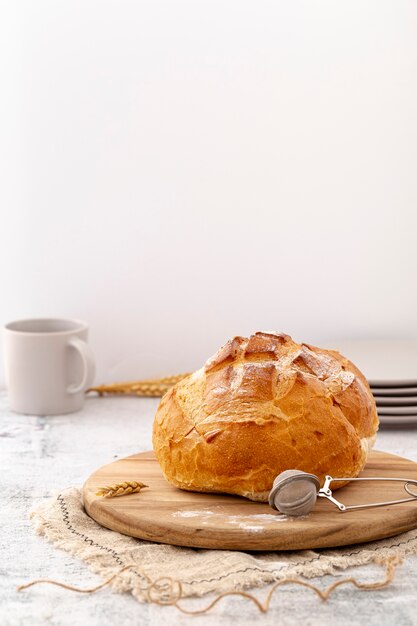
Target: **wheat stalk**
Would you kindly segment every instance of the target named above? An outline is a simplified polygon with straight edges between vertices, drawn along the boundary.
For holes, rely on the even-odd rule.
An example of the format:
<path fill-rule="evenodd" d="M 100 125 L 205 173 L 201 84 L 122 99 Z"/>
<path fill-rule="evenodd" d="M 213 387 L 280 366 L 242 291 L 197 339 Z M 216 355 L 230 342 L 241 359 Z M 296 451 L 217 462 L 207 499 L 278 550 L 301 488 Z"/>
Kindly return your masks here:
<path fill-rule="evenodd" d="M 119 496 L 127 495 L 139 492 L 142 488 L 149 487 L 141 482 L 133 481 L 124 481 L 124 482 L 115 484 L 110 486 L 102 487 L 96 492 L 96 496 L 102 496 L 108 498 Z"/>
<path fill-rule="evenodd" d="M 150 397 L 158 397 L 162 396 L 172 387 L 177 383 L 190 375 L 185 373 L 166 377 L 158 379 L 152 379 L 140 381 L 126 382 L 95 386 L 88 389 L 88 392 L 95 391 L 101 396 L 106 395 L 130 395 Z"/>

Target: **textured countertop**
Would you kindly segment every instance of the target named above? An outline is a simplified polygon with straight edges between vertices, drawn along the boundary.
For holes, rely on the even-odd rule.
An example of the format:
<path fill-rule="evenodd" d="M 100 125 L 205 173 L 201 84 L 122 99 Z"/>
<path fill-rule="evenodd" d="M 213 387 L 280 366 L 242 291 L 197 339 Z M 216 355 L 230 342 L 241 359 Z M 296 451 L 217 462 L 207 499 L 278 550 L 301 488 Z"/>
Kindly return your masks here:
<path fill-rule="evenodd" d="M 15 586 L 36 578 L 47 577 L 86 587 L 98 584 L 101 580 L 89 571 L 85 565 L 70 555 L 55 549 L 42 538 L 35 535 L 28 513 L 33 507 L 65 487 L 82 484 L 92 471 L 114 459 L 150 449 L 152 421 L 158 400 L 130 398 L 88 398 L 84 410 L 75 414 L 45 418 L 18 415 L 9 411 L 6 394 L 0 391 L 0 461 L 2 504 L 0 511 L 1 528 L 0 585 L 0 626 L 32 625 L 107 626 L 178 624 L 202 624 L 209 626 L 238 622 L 242 625 L 255 623 L 288 625 L 335 624 L 340 626 L 356 624 L 401 626 L 417 624 L 417 557 L 408 557 L 404 565 L 398 570 L 393 584 L 384 590 L 367 592 L 357 590 L 350 586 L 340 587 L 325 604 L 310 590 L 290 585 L 277 590 L 268 614 L 262 616 L 253 605 L 238 597 L 223 599 L 209 614 L 199 617 L 190 617 L 179 614 L 175 608 L 140 604 L 130 595 L 117 594 L 106 588 L 92 595 L 78 594 L 51 586 L 39 585 L 17 594 Z M 417 460 L 417 429 L 379 432 L 376 448 Z M 383 571 L 374 565 L 355 569 L 355 575 L 362 580 L 372 580 L 383 577 Z M 321 587 L 327 586 L 335 578 L 325 577 L 314 581 Z M 193 606 L 206 603 L 205 599 L 186 601 Z M 266 589 L 255 591 L 256 595 L 264 597 Z M 341 572 L 341 578 L 351 573 Z"/>

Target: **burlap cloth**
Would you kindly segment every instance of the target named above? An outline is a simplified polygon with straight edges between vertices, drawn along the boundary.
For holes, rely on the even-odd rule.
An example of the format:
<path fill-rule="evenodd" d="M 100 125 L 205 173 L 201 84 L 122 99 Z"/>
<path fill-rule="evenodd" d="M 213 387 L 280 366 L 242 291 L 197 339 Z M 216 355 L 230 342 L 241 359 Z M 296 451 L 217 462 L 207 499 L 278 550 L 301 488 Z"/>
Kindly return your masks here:
<path fill-rule="evenodd" d="M 111 584 L 115 591 L 132 593 L 137 600 L 143 602 L 149 601 L 147 592 L 150 583 L 165 576 L 182 582 L 182 596 L 200 596 L 212 592 L 220 593 L 262 586 L 287 577 L 300 576 L 310 578 L 336 573 L 349 567 L 365 564 L 396 555 L 402 557 L 408 554 L 417 553 L 417 529 L 388 539 L 344 548 L 287 552 L 270 552 L 254 553 L 183 548 L 138 540 L 103 528 L 86 514 L 82 504 L 80 489 L 72 487 L 43 504 L 31 513 L 37 531 L 56 547 L 64 550 L 84 561 L 91 570 L 105 579 L 118 572 L 125 566 L 135 564 L 132 569 L 122 572 Z"/>

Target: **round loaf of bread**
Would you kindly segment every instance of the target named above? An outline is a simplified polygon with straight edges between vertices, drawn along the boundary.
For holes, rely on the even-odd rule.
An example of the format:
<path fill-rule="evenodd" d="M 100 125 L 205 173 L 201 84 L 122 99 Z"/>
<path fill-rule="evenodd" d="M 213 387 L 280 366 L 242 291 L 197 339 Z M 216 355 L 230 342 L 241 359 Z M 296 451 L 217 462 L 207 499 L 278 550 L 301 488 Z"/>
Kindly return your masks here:
<path fill-rule="evenodd" d="M 180 382 L 165 394 L 156 413 L 153 431 L 153 448 L 167 481 L 182 489 L 200 492 L 220 492 L 238 495 L 266 502 L 275 477 L 286 469 L 298 469 L 317 475 L 322 484 L 327 473 L 335 477 L 355 477 L 363 468 L 376 436 L 378 421 L 375 402 L 365 377 L 350 361 L 337 352 L 296 343 L 286 334 L 258 332 L 248 338 L 236 337 L 227 342 L 202 368 Z"/>

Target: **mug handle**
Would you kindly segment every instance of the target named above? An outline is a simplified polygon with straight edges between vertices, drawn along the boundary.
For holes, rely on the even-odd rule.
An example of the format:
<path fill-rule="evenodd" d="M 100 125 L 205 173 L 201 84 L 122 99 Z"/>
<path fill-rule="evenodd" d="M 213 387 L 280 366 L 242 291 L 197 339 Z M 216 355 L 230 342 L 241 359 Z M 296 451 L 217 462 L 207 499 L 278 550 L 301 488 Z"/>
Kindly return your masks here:
<path fill-rule="evenodd" d="M 95 362 L 92 350 L 86 342 L 76 337 L 68 341 L 68 345 L 76 349 L 81 357 L 83 365 L 83 376 L 81 382 L 78 384 L 72 384 L 67 387 L 67 394 L 75 394 L 79 392 L 84 391 L 92 384 L 95 373 Z"/>

